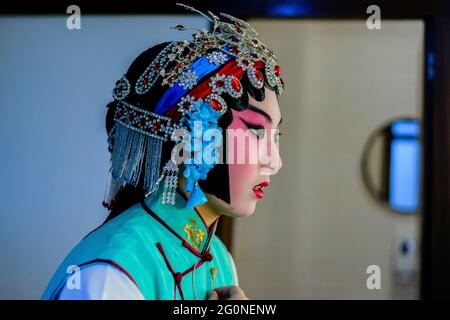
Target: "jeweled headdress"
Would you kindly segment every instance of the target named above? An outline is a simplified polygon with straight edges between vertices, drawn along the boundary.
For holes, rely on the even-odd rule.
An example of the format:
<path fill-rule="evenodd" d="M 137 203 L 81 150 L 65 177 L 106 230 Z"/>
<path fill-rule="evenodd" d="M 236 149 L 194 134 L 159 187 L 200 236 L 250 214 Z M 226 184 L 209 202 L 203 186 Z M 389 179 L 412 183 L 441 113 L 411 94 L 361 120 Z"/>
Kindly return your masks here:
<path fill-rule="evenodd" d="M 227 102 L 232 98 L 240 98 L 244 93 L 242 81 L 247 81 L 253 88 L 260 89 L 265 86 L 280 94 L 284 86 L 280 73 L 280 68 L 274 53 L 257 38 L 257 33 L 247 22 L 226 14 L 219 14 L 228 21 L 223 21 L 211 12 L 205 14 L 189 6 L 178 4 L 207 18 L 212 24 L 212 31 L 192 29 L 177 24 L 174 28 L 178 30 L 195 30 L 192 40 L 176 41 L 168 43 L 145 68 L 137 79 L 128 79 L 126 75 L 117 81 L 112 95 L 115 100 L 114 126 L 109 135 L 108 140 L 111 153 L 111 181 L 105 203 L 110 204 L 121 187 L 127 184 L 142 187 L 148 195 L 156 191 L 164 179 L 163 203 L 174 204 L 178 173 L 178 164 L 171 159 L 167 161 L 161 171 L 161 155 L 163 144 L 169 141 L 180 142 L 185 136 L 175 136 L 178 129 L 184 129 L 191 133 L 194 121 L 200 121 L 205 127 L 216 128 L 219 119 L 228 109 Z M 207 199 L 198 185 L 198 181 L 205 178 L 214 164 L 191 164 L 185 166 L 184 175 L 187 179 L 185 191 L 191 193 L 187 205 L 191 207 L 204 203 Z M 165 91 L 150 112 L 147 106 L 136 105 L 126 100 L 133 95 L 147 95 L 157 85 L 163 86 Z"/>

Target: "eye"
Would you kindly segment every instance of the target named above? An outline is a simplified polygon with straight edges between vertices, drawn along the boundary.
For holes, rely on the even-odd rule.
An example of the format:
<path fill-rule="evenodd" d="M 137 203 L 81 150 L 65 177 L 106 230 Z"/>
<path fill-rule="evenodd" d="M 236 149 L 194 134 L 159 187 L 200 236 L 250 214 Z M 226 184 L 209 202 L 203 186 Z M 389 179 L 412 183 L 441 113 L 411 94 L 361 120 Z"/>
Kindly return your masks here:
<path fill-rule="evenodd" d="M 252 124 L 247 122 L 243 119 L 241 117 L 241 119 L 250 131 L 259 139 L 263 139 L 265 136 L 265 130 L 263 126 L 261 125 L 256 124 Z"/>
<path fill-rule="evenodd" d="M 250 131 L 257 136 L 258 139 L 263 139 L 265 135 L 265 130 L 260 128 L 256 129 L 257 128 L 249 128 Z"/>
<path fill-rule="evenodd" d="M 274 136 L 274 141 L 277 145 L 279 143 L 280 135 L 281 137 L 282 133 L 278 131 L 277 131 Z"/>

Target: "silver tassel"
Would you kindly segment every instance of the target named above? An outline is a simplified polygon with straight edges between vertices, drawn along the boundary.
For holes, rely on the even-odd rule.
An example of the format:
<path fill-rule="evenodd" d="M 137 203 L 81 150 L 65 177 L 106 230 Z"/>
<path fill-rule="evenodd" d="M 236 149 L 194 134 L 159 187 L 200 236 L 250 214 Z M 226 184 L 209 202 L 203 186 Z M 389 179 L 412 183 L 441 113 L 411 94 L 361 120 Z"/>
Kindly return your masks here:
<path fill-rule="evenodd" d="M 111 176 L 107 185 L 105 189 L 104 204 L 111 206 L 114 199 L 121 188 L 124 185 L 123 182 L 118 181 Z"/>
<path fill-rule="evenodd" d="M 141 177 L 142 170 L 144 170 L 143 190 L 150 190 L 155 186 L 160 175 L 160 164 L 163 140 L 158 138 L 143 134 L 135 130 L 129 128 L 116 121 L 114 129 L 114 140 L 112 148 L 111 161 L 111 174 L 113 179 L 123 184 L 127 183 L 137 187 Z"/>
<path fill-rule="evenodd" d="M 163 169 L 163 174 L 165 177 L 164 185 L 164 189 L 162 197 L 162 204 L 168 204 L 175 205 L 175 198 L 176 190 L 178 183 L 178 175 L 179 169 L 175 162 L 170 159 L 165 165 Z"/>

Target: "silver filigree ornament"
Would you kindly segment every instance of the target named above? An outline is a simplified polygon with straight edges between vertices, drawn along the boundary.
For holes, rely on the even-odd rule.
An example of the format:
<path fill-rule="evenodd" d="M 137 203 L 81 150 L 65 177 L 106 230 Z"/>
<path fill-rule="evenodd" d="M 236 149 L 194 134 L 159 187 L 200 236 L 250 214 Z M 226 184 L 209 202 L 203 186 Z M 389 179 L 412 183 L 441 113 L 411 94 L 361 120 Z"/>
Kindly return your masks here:
<path fill-rule="evenodd" d="M 149 88 L 155 84 L 159 77 L 162 77 L 161 85 L 166 85 L 173 86 L 176 80 L 180 78 L 185 70 L 190 68 L 196 59 L 204 55 L 210 63 L 217 64 L 224 64 L 230 57 L 234 57 L 237 61 L 239 66 L 245 71 L 252 66 L 252 62 L 261 61 L 264 63 L 270 59 L 277 60 L 272 50 L 264 45 L 257 37 L 257 33 L 249 23 L 235 17 L 223 13 L 219 14 L 229 20 L 223 22 L 219 17 L 208 11 L 206 14 L 192 7 L 182 4 L 178 4 L 186 9 L 199 14 L 208 19 L 212 24 L 211 32 L 204 29 L 189 28 L 182 25 L 176 25 L 173 29 L 180 30 L 195 30 L 192 41 L 181 41 L 173 42 L 166 47 L 161 54 L 155 58 L 138 80 L 135 86 L 137 94 L 143 94 L 148 92 Z M 282 83 L 278 79 L 273 81 L 276 85 L 277 92 L 282 90 Z M 193 78 L 188 78 L 184 85 L 190 87 Z M 261 81 L 254 81 L 255 84 L 260 85 Z M 178 67 L 183 64 L 182 68 Z"/>
<path fill-rule="evenodd" d="M 116 109 L 114 120 L 131 130 L 133 130 L 142 134 L 166 141 L 171 134 L 173 129 L 173 124 L 171 124 L 171 118 L 159 115 L 150 111 L 139 108 L 124 101 L 120 101 Z"/>
<path fill-rule="evenodd" d="M 264 84 L 264 77 L 261 71 L 252 65 L 251 67 L 247 68 L 247 75 L 251 83 L 254 87 L 259 89 L 263 88 Z"/>
<path fill-rule="evenodd" d="M 231 75 L 226 78 L 225 83 L 225 90 L 230 96 L 234 98 L 238 98 L 241 97 L 243 93 L 243 89 L 241 84 L 238 78 L 232 75 Z"/>
<path fill-rule="evenodd" d="M 223 52 L 221 51 L 214 51 L 210 53 L 209 52 L 206 56 L 206 59 L 212 64 L 219 65 L 224 64 L 229 58 L 229 56 Z"/>
<path fill-rule="evenodd" d="M 195 98 L 188 95 L 187 95 L 183 97 L 182 97 L 178 104 L 178 111 L 184 116 L 186 112 L 193 111 L 194 109 L 194 105 L 196 101 L 196 99 Z"/>
<path fill-rule="evenodd" d="M 225 90 L 226 75 L 216 74 L 210 78 L 209 86 L 213 89 L 210 90 L 214 93 L 219 95 L 226 91 Z"/>
<path fill-rule="evenodd" d="M 141 75 L 138 79 L 136 83 L 135 88 L 136 93 L 141 95 L 147 93 L 154 84 L 159 78 L 159 77 L 166 76 L 167 72 L 167 68 L 170 63 L 177 58 L 180 53 L 180 48 L 183 52 L 185 46 L 187 45 L 186 42 L 171 42 L 164 48 L 148 66 Z M 167 78 L 163 79 L 167 82 Z"/>
<path fill-rule="evenodd" d="M 176 190 L 178 183 L 178 175 L 179 169 L 177 164 L 170 158 L 163 168 L 163 176 L 165 176 L 164 187 L 162 198 L 162 204 L 166 204 L 175 205 L 175 198 Z"/>
<path fill-rule="evenodd" d="M 247 57 L 243 55 L 240 55 L 236 58 L 237 64 L 241 69 L 245 71 L 246 70 L 249 68 L 253 67 L 253 62 Z"/>
<path fill-rule="evenodd" d="M 131 85 L 128 79 L 124 76 L 116 82 L 116 86 L 113 90 L 112 95 L 115 100 L 123 100 L 124 98 L 128 96 L 131 90 Z"/>
<path fill-rule="evenodd" d="M 274 70 L 277 64 L 276 63 L 273 59 L 268 59 L 270 60 L 266 61 L 265 68 L 266 78 L 269 85 L 273 87 L 277 86 L 277 77 Z"/>
<path fill-rule="evenodd" d="M 178 79 L 177 81 L 180 86 L 184 89 L 191 89 L 196 85 L 198 80 L 198 76 L 196 75 L 195 71 L 189 69 L 185 71 L 184 71 Z"/>
<path fill-rule="evenodd" d="M 227 109 L 227 105 L 225 101 L 220 95 L 213 93 L 206 97 L 205 101 L 209 103 L 213 109 L 223 114 L 225 113 Z"/>

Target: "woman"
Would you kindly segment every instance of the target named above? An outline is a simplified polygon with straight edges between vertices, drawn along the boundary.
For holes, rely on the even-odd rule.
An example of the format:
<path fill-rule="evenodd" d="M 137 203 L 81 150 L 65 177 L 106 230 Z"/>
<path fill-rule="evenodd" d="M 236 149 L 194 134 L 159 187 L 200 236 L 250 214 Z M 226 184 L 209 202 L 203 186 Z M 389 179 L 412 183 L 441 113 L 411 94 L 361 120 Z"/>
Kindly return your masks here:
<path fill-rule="evenodd" d="M 251 215 L 270 182 L 270 177 L 280 169 L 281 161 L 278 151 L 279 126 L 281 119 L 277 96 L 283 89 L 279 66 L 273 52 L 256 38 L 256 33 L 248 23 L 225 14 L 226 23 L 213 14 L 205 15 L 213 24 L 212 31 L 197 30 L 191 41 L 161 43 L 145 51 L 137 57 L 113 90 L 114 101 L 109 104 L 106 118 L 112 177 L 107 198 L 103 204 L 112 211 L 103 224 L 84 238 L 70 253 L 56 272 L 43 295 L 45 299 L 248 299 L 239 287 L 233 260 L 223 243 L 214 233 L 220 216 L 242 217 Z M 183 26 L 177 24 L 176 29 L 185 30 Z"/>

